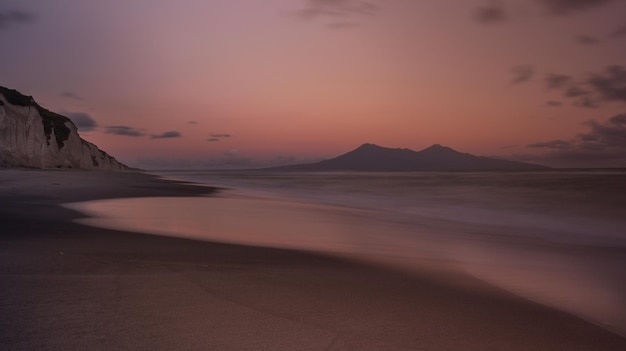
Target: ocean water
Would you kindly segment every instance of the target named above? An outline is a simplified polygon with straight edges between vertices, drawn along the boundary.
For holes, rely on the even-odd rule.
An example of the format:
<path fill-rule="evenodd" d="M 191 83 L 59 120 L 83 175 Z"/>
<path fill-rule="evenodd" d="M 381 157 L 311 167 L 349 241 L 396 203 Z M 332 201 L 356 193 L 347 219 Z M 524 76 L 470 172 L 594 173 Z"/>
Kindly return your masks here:
<path fill-rule="evenodd" d="M 553 171 L 476 172 L 352 173 L 348 172 L 312 173 L 249 171 L 185 171 L 159 172 L 162 177 L 221 187 L 217 196 L 188 198 L 145 198 L 105 200 L 68 205 L 92 216 L 80 221 L 84 224 L 206 240 L 318 251 L 351 256 L 410 269 L 426 262 L 439 263 L 454 267 L 523 297 L 564 310 L 626 335 L 626 170 L 560 170 Z"/>

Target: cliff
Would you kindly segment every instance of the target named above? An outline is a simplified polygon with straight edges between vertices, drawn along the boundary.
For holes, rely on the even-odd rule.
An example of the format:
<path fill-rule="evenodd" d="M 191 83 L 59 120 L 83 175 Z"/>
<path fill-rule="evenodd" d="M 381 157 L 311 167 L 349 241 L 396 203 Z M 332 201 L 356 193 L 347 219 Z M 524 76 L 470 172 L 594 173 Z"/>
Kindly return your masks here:
<path fill-rule="evenodd" d="M 17 91 L 0 86 L 0 167 L 55 168 L 70 168 L 94 170 L 120 171 L 129 170 L 127 166 L 119 162 L 93 144 L 86 141 L 80 137 L 73 122 L 65 117 L 50 111 L 37 104 L 32 97 L 23 95 Z"/>

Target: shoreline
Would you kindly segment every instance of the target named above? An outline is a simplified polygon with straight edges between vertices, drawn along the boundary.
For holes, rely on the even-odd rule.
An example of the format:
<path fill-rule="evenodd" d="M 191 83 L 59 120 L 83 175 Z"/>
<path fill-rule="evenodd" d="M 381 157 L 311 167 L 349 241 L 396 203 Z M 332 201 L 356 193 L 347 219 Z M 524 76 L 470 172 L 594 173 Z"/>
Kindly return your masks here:
<path fill-rule="evenodd" d="M 60 203 L 124 197 L 169 196 L 199 196 L 216 189 L 166 180 L 142 173 L 112 173 L 65 171 L 0 170 L 0 222 L 3 226 L 0 249 L 0 291 L 4 291 L 0 307 L 0 344 L 12 349 L 80 348 L 189 349 L 373 349 L 554 350 L 620 350 L 626 348 L 626 339 L 581 319 L 520 298 L 465 274 L 425 262 L 421 271 L 405 272 L 332 256 L 290 250 L 215 243 L 86 227 L 72 222 L 80 214 L 61 207 Z"/>

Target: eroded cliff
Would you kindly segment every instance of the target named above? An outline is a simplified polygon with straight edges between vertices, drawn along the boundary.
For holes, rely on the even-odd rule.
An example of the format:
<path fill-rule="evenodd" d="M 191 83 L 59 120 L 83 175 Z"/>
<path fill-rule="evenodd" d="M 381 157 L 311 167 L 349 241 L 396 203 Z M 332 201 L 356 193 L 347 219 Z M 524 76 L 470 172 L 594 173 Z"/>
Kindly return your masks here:
<path fill-rule="evenodd" d="M 73 122 L 68 118 L 50 111 L 42 107 L 30 96 L 23 95 L 17 91 L 0 86 L 0 167 L 57 168 L 68 168 L 119 171 L 129 170 L 129 168 L 91 143 L 86 141 L 80 137 Z"/>

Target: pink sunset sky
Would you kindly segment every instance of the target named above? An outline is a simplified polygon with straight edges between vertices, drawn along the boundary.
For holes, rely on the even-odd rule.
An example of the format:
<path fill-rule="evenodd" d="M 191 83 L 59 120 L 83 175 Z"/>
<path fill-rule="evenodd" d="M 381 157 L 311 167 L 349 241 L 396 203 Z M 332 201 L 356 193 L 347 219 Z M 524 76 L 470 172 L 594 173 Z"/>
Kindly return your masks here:
<path fill-rule="evenodd" d="M 438 142 L 464 152 L 558 166 L 597 166 L 626 167 L 626 0 L 512 0 L 490 1 L 456 0 L 261 0 L 161 1 L 7 0 L 0 2 L 0 84 L 33 96 L 41 105 L 74 119 L 82 136 L 128 165 L 146 168 L 243 168 L 312 161 L 336 156 L 366 143 L 419 150 Z"/>

